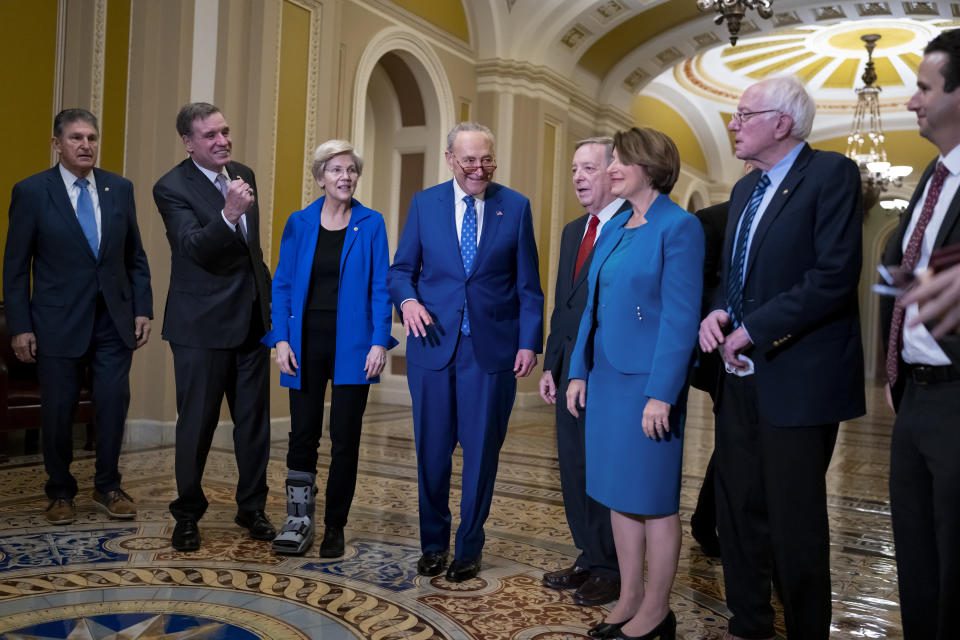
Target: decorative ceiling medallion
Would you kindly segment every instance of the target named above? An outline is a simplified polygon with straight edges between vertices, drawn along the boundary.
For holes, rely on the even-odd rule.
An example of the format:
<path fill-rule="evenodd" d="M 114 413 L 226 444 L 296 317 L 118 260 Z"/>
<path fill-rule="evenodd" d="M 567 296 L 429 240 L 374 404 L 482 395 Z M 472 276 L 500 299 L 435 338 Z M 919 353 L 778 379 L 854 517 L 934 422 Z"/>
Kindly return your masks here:
<path fill-rule="evenodd" d="M 839 6 L 827 6 L 814 9 L 814 16 L 817 21 L 843 19 L 847 17 L 843 9 Z"/>
<path fill-rule="evenodd" d="M 922 15 L 935 16 L 939 15 L 939 11 L 935 2 L 902 2 L 904 12 L 908 15 Z"/>
<path fill-rule="evenodd" d="M 711 46 L 720 42 L 720 38 L 713 32 L 707 32 L 694 36 L 694 40 L 698 49 L 700 49 Z"/>
<path fill-rule="evenodd" d="M 574 49 L 586 36 L 590 34 L 590 31 L 580 24 L 578 24 L 568 30 L 561 39 L 561 43 L 570 49 Z"/>
<path fill-rule="evenodd" d="M 597 19 L 603 22 L 609 21 L 624 11 L 625 7 L 622 3 L 616 0 L 610 0 L 596 8 Z"/>
<path fill-rule="evenodd" d="M 773 18 L 774 28 L 791 26 L 803 23 L 799 16 L 794 10 L 790 12 L 787 12 L 775 14 Z"/>
<path fill-rule="evenodd" d="M 656 57 L 661 67 L 667 67 L 678 60 L 683 58 L 683 54 L 673 46 L 656 54 Z"/>
<path fill-rule="evenodd" d="M 650 78 L 650 75 L 641 68 L 637 68 L 626 77 L 623 84 L 630 92 L 635 92 L 644 82 Z"/>
<path fill-rule="evenodd" d="M 884 15 L 891 15 L 891 10 L 887 2 L 868 2 L 866 3 L 860 3 L 856 4 L 856 10 L 859 16 L 864 17 Z"/>

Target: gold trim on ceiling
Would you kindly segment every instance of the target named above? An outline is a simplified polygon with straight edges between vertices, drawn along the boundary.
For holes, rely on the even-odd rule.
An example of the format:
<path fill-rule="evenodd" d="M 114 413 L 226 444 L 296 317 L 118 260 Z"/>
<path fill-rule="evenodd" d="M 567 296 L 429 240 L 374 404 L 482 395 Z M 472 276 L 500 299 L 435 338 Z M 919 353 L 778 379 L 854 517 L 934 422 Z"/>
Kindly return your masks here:
<path fill-rule="evenodd" d="M 774 41 L 766 41 L 749 44 L 742 44 L 735 46 L 725 46 L 720 55 L 723 57 L 729 56 L 771 47 L 771 46 L 802 43 L 806 40 L 803 38 L 791 38 L 789 39 L 778 39 Z M 778 32 L 776 35 L 780 35 Z"/>
<path fill-rule="evenodd" d="M 796 72 L 795 75 L 806 84 L 822 70 L 836 59 L 832 57 L 823 57 L 814 61 Z"/>
<path fill-rule="evenodd" d="M 899 58 L 911 68 L 914 73 L 917 73 L 919 65 L 922 59 L 922 56 L 915 53 L 906 53 L 900 54 Z"/>
<path fill-rule="evenodd" d="M 844 60 L 831 74 L 823 83 L 821 86 L 827 89 L 838 89 L 853 88 L 856 79 L 860 64 L 860 59 L 847 59 Z"/>
<path fill-rule="evenodd" d="M 904 86 L 905 82 L 901 76 L 897 71 L 889 57 L 881 57 L 879 58 L 874 58 L 875 68 L 877 76 L 876 85 L 880 87 Z"/>
<path fill-rule="evenodd" d="M 748 66 L 774 58 L 774 57 L 803 50 L 805 46 L 800 45 L 777 49 L 772 49 L 763 53 L 724 62 L 725 66 L 730 69 L 736 71 Z M 776 47 L 781 43 L 775 42 L 770 44 L 771 47 Z"/>
<path fill-rule="evenodd" d="M 748 77 L 759 80 L 782 71 L 794 65 L 815 55 L 813 52 L 807 51 L 797 55 L 747 73 Z"/>

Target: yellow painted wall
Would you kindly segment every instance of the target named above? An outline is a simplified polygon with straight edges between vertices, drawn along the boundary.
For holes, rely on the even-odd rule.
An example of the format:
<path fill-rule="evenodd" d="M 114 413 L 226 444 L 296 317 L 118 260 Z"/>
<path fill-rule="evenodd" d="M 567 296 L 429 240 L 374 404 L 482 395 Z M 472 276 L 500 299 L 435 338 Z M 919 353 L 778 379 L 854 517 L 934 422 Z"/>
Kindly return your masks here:
<path fill-rule="evenodd" d="M 557 136 L 557 126 L 546 121 L 543 125 L 543 139 L 541 156 L 543 163 L 541 167 L 540 210 L 537 214 L 539 218 L 539 232 L 537 240 L 540 270 L 540 280 L 545 289 L 549 280 L 550 266 L 549 262 L 550 252 L 552 219 L 554 214 L 552 206 L 554 186 L 556 148 L 558 143 Z"/>
<path fill-rule="evenodd" d="M 304 167 L 304 141 L 306 137 L 306 114 L 310 29 L 310 12 L 297 4 L 284 0 L 282 8 L 281 40 L 275 172 L 275 185 L 273 207 L 273 230 L 271 258 L 271 268 L 277 265 L 281 237 L 286 220 L 290 213 L 302 208 L 302 183 Z"/>
<path fill-rule="evenodd" d="M 102 114 L 100 124 L 101 131 L 100 166 L 105 169 L 120 174 L 124 173 L 124 148 L 126 121 L 127 72 L 129 56 L 130 0 L 111 0 L 108 4 L 105 55 L 105 60 Z"/>
<path fill-rule="evenodd" d="M 13 185 L 21 179 L 50 167 L 55 65 L 58 1 L 54 0 L 34 0 L 30 2 L 0 1 L 0 23 L 4 28 L 3 38 L 0 38 L 0 59 L 5 61 L 0 67 L 0 83 L 4 96 L 0 103 L 0 122 L 6 123 L 5 144 L 8 153 L 0 154 L 0 242 L 5 247 L 8 224 L 8 209 Z"/>
<path fill-rule="evenodd" d="M 884 131 L 885 145 L 889 161 L 894 165 L 908 165 L 914 167 L 914 172 L 906 179 L 910 181 L 916 181 L 927 164 L 940 153 L 932 143 L 920 136 L 916 129 L 910 130 Z M 845 154 L 847 146 L 847 135 L 840 137 L 815 141 L 810 144 L 818 149 L 835 151 Z"/>
<path fill-rule="evenodd" d="M 699 141 L 691 127 L 675 109 L 658 99 L 642 95 L 637 95 L 631 107 L 631 114 L 636 125 L 656 129 L 666 134 L 674 141 L 677 146 L 683 163 L 703 173 L 708 173 L 704 153 Z"/>
<path fill-rule="evenodd" d="M 392 0 L 395 4 L 462 40 L 469 43 L 469 27 L 461 0 L 397 0 Z"/>

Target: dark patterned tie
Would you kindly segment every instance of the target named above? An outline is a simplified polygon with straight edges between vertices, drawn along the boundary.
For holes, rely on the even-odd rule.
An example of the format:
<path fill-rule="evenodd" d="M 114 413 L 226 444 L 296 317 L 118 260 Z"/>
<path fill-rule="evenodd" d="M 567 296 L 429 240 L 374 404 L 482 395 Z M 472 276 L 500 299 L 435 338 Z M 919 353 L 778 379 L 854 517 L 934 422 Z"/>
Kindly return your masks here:
<path fill-rule="evenodd" d="M 936 166 L 924 204 L 914 229 L 902 257 L 901 268 L 904 272 L 912 272 L 915 268 L 920 257 L 924 233 L 930 221 L 948 171 L 943 163 L 939 162 Z M 902 335 L 906 309 L 898 299 L 895 304 L 891 321 L 886 360 L 886 371 L 887 379 L 891 387 L 896 383 L 898 376 L 898 362 L 902 341 Z"/>
<path fill-rule="evenodd" d="M 574 276 L 574 280 L 576 280 L 594 245 L 597 233 L 597 228 L 599 224 L 599 217 L 596 215 L 591 215 L 586 233 L 583 238 L 579 247 L 576 259 Z"/>
<path fill-rule="evenodd" d="M 470 276 L 473 263 L 476 255 L 477 235 L 477 216 L 474 204 L 474 197 L 468 194 L 463 197 L 466 208 L 462 222 L 460 248 L 465 275 Z M 470 328 L 466 302 L 465 299 L 461 332 L 465 335 L 470 336 Z"/>
<path fill-rule="evenodd" d="M 95 257 L 98 256 L 99 244 L 99 239 L 96 221 L 95 211 L 91 196 L 88 191 L 89 182 L 84 178 L 80 178 L 75 181 L 75 185 L 80 189 L 77 204 L 77 212 L 78 220 L 89 245 Z"/>
<path fill-rule="evenodd" d="M 727 298 L 731 322 L 734 328 L 739 327 L 742 321 L 743 309 L 742 303 L 744 271 L 747 254 L 747 242 L 753 222 L 770 181 L 767 175 L 763 174 L 758 182 L 744 211 L 734 250 L 734 260 L 727 279 Z"/>

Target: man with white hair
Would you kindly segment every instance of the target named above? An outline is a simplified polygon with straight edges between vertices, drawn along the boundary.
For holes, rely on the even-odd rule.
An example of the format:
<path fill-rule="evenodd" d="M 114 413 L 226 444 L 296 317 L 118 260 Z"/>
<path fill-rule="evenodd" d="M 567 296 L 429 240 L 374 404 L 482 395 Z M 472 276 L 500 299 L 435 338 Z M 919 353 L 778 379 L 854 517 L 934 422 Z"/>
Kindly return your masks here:
<path fill-rule="evenodd" d="M 769 600 L 774 579 L 783 605 L 788 638 L 827 639 L 830 631 L 831 595 L 825 477 L 841 422 L 865 414 L 863 362 L 857 292 L 861 263 L 861 184 L 857 165 L 839 153 L 816 151 L 804 142 L 811 129 L 815 105 L 803 86 L 793 78 L 777 77 L 754 84 L 745 91 L 728 128 L 734 133 L 736 156 L 758 167 L 735 184 L 731 194 L 720 285 L 711 311 L 700 325 L 700 344 L 705 352 L 719 350 L 725 366 L 716 401 L 717 510 L 728 606 L 733 614 L 728 629 L 731 638 L 773 638 L 774 612 Z"/>

